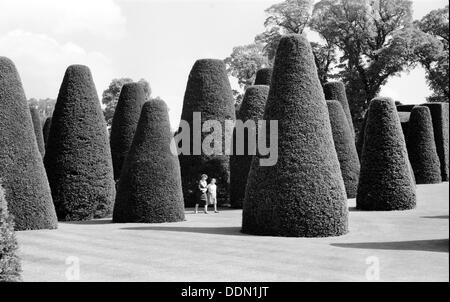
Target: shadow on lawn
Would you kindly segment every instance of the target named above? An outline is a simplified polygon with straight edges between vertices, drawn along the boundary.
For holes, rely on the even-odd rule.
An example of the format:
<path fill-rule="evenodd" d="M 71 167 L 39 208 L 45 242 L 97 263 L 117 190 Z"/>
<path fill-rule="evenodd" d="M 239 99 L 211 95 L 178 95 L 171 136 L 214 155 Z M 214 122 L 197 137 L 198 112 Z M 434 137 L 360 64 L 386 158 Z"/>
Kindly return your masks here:
<path fill-rule="evenodd" d="M 449 219 L 449 215 L 439 215 L 437 216 L 423 216 L 420 218 L 427 218 L 442 219 Z"/>
<path fill-rule="evenodd" d="M 443 252 L 449 252 L 449 239 L 434 239 L 430 240 L 419 240 L 409 241 L 387 242 L 371 242 L 349 243 L 332 243 L 331 246 L 347 248 L 371 249 L 390 250 L 399 250 L 420 251 Z"/>
<path fill-rule="evenodd" d="M 96 219 L 84 221 L 59 221 L 59 223 L 69 224 L 88 225 L 95 225 L 110 224 L 112 223 L 112 219 L 110 218 L 106 219 Z"/>
<path fill-rule="evenodd" d="M 164 231 L 179 232 L 198 233 L 211 234 L 224 235 L 228 235 L 243 236 L 246 235 L 240 232 L 241 227 L 181 227 L 159 226 L 145 226 L 141 227 L 126 227 L 121 230 L 129 230 L 148 231 L 152 230 L 153 231 Z"/>

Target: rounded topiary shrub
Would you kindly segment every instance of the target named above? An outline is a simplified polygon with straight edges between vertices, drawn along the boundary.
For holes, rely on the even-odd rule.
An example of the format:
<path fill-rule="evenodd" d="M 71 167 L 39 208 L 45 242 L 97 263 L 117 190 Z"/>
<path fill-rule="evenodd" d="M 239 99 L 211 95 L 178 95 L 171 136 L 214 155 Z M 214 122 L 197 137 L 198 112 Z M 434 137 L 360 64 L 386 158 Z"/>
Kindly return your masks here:
<path fill-rule="evenodd" d="M 141 222 L 150 223 L 173 222 L 184 220 L 184 204 L 182 190 L 180 168 L 175 146 L 173 141 L 166 104 L 161 100 L 151 100 L 143 105 L 142 111 L 131 148 L 123 166 L 122 172 L 119 182 L 113 215 L 113 222 Z"/>
<path fill-rule="evenodd" d="M 39 152 L 34 133 L 33 124 L 20 78 L 12 61 L 4 57 L 0 57 L 0 174 L 8 203 L 10 213 L 14 216 L 15 230 L 50 229 L 57 228 L 57 221 L 49 185 L 41 156 Z"/>
<path fill-rule="evenodd" d="M 426 103 L 422 106 L 427 106 L 430 110 L 432 118 L 435 141 L 436 147 L 440 162 L 441 170 L 441 177 L 443 181 L 449 181 L 449 103 Z"/>
<path fill-rule="evenodd" d="M 342 235 L 348 231 L 348 214 L 346 194 L 338 159 L 334 146 L 331 127 L 324 95 L 319 80 L 311 47 L 308 41 L 302 35 L 287 35 L 280 40 L 275 59 L 271 85 L 264 115 L 264 121 L 278 120 L 278 159 L 275 165 L 262 166 L 260 160 L 264 157 L 259 154 L 254 156 L 248 177 L 243 209 L 242 232 L 261 235 L 317 237 Z"/>
<path fill-rule="evenodd" d="M 415 208 L 416 200 L 415 186 L 410 167 L 405 141 L 402 132 L 399 118 L 393 101 L 388 98 L 375 98 L 370 102 L 365 130 L 364 144 L 362 152 L 360 176 L 356 201 L 358 209 L 367 210 L 402 210 Z"/>
<path fill-rule="evenodd" d="M 234 208 L 242 208 L 242 203 L 244 198 L 248 174 L 253 156 L 251 151 L 249 153 L 248 136 L 249 132 L 247 128 L 241 130 L 243 141 L 238 142 L 244 154 L 237 154 L 236 137 L 236 128 L 233 133 L 233 155 L 230 156 L 230 196 L 231 206 Z M 255 85 L 247 88 L 239 111 L 237 114 L 237 121 L 241 121 L 245 123 L 249 120 L 253 120 L 256 126 L 254 130 L 255 136 L 257 133 L 258 121 L 263 118 L 265 104 L 266 102 L 269 90 L 269 86 L 263 85 Z"/>
<path fill-rule="evenodd" d="M 21 281 L 21 267 L 20 260 L 17 254 L 18 252 L 18 246 L 14 231 L 14 222 L 11 216 L 9 215 L 6 201 L 3 189 L 0 184 L 0 282 L 10 282 Z"/>
<path fill-rule="evenodd" d="M 45 155 L 45 145 L 43 136 L 41 120 L 40 119 L 39 112 L 36 108 L 32 107 L 30 107 L 30 111 L 32 119 L 33 125 L 33 127 L 37 143 L 39 151 L 42 157 Z"/>
<path fill-rule="evenodd" d="M 353 138 L 355 136 L 355 132 L 353 124 L 352 117 L 346 94 L 345 85 L 341 82 L 336 81 L 332 82 L 324 83 L 323 88 L 326 100 L 336 100 L 341 104 L 348 122 L 349 127 Z"/>
<path fill-rule="evenodd" d="M 145 101 L 145 93 L 143 87 L 140 83 L 128 83 L 123 85 L 112 121 L 110 137 L 110 141 L 113 165 L 114 169 L 114 179 L 119 179 L 123 163 L 127 155 L 131 145 L 140 115 L 142 107 Z"/>
<path fill-rule="evenodd" d="M 254 85 L 266 85 L 270 86 L 272 74 L 272 68 L 262 68 L 258 70 L 256 74 Z"/>
<path fill-rule="evenodd" d="M 223 60 L 209 59 L 202 59 L 195 62 L 189 76 L 185 93 L 182 112 L 181 119 L 189 124 L 191 132 L 190 137 L 190 155 L 182 154 L 179 155 L 184 196 L 186 205 L 191 206 L 195 204 L 197 182 L 200 178 L 201 174 L 206 174 L 211 178 L 216 178 L 218 188 L 217 194 L 218 204 L 229 204 L 229 155 L 225 155 L 225 140 L 231 140 L 233 129 L 226 129 L 225 124 L 225 120 L 235 120 L 235 112 L 234 101 L 231 88 Z M 211 132 L 206 132 L 198 133 L 193 124 L 193 113 L 201 112 L 201 125 L 208 120 L 214 120 L 220 122 L 222 129 L 222 153 L 216 152 L 208 156 L 203 152 L 199 155 L 193 155 L 193 145 L 200 147 L 204 139 Z M 197 136 L 201 138 L 201 142 L 194 140 L 193 133 Z M 181 142 L 177 147 L 181 147 Z"/>
<path fill-rule="evenodd" d="M 356 197 L 360 165 L 359 160 L 351 130 L 348 124 L 344 111 L 340 102 L 333 100 L 327 102 L 328 109 L 335 147 L 338 158 L 339 159 L 340 167 L 346 190 L 347 198 L 352 198 Z"/>
<path fill-rule="evenodd" d="M 46 153 L 44 160 L 58 217 L 62 221 L 85 220 L 95 217 L 103 217 L 111 213 L 115 190 L 110 147 L 108 140 L 106 123 L 104 119 L 91 73 L 88 67 L 80 65 L 72 65 L 67 68 L 58 96 L 53 115 Z"/>
<path fill-rule="evenodd" d="M 50 130 L 52 117 L 47 117 L 44 123 L 42 131 L 43 132 L 43 136 L 45 148 L 47 148 L 47 144 Z"/>
<path fill-rule="evenodd" d="M 410 162 L 412 166 L 417 184 L 429 184 L 441 182 L 440 162 L 437 154 L 435 142 L 431 115 L 428 107 L 422 106 L 415 106 L 411 113 L 407 138 L 407 148 Z"/>

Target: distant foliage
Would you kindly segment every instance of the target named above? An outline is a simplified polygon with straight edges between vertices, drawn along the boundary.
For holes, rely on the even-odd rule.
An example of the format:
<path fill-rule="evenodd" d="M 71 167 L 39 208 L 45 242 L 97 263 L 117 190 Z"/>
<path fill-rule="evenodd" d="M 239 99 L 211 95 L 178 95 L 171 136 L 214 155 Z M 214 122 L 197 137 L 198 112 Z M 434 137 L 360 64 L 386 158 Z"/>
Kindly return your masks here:
<path fill-rule="evenodd" d="M 20 260 L 18 256 L 18 246 L 14 231 L 14 223 L 13 219 L 8 212 L 6 198 L 3 189 L 0 184 L 0 282 L 14 282 L 21 281 L 21 267 Z"/>
<path fill-rule="evenodd" d="M 42 158 L 45 154 L 45 146 L 43 134 L 42 129 L 42 125 L 38 110 L 34 107 L 30 107 L 30 111 L 32 119 L 33 125 L 33 127 L 37 143 L 39 151 L 42 156 Z"/>

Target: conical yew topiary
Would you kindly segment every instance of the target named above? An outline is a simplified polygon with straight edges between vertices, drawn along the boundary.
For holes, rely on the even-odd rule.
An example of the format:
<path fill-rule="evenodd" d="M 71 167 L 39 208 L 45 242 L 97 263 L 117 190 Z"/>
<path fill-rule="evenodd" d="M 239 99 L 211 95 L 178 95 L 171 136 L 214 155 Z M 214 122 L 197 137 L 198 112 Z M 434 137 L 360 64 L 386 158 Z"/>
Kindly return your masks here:
<path fill-rule="evenodd" d="M 15 230 L 50 229 L 57 228 L 57 221 L 49 185 L 37 144 L 30 112 L 22 86 L 21 81 L 13 62 L 7 58 L 0 56 L 0 174 L 5 192 L 5 196 L 9 206 L 9 212 L 14 216 Z"/>
<path fill-rule="evenodd" d="M 441 177 L 443 181 L 449 181 L 449 103 L 426 103 L 422 106 L 427 106 L 430 110 L 432 118 L 435 141 L 436 147 L 440 162 L 441 170 Z"/>
<path fill-rule="evenodd" d="M 336 100 L 341 104 L 347 119 L 349 127 L 351 131 L 352 137 L 356 136 L 353 124 L 352 117 L 346 94 L 345 85 L 341 82 L 335 81 L 331 82 L 325 83 L 323 87 L 326 100 Z"/>
<path fill-rule="evenodd" d="M 415 186 L 409 161 L 404 138 L 402 132 L 399 118 L 393 101 L 388 98 L 376 98 L 371 101 L 369 107 L 365 132 L 364 144 L 362 154 L 360 176 L 356 201 L 358 209 L 367 210 L 402 210 L 415 208 L 416 203 Z"/>
<path fill-rule="evenodd" d="M 134 135 L 140 115 L 142 106 L 145 101 L 145 93 L 143 87 L 140 83 L 128 83 L 123 85 L 112 121 L 110 140 L 111 149 L 114 172 L 114 179 L 119 179 L 123 163 L 127 155 L 132 143 Z"/>
<path fill-rule="evenodd" d="M 358 155 L 360 162 L 361 160 L 361 158 L 364 141 L 365 129 L 367 121 L 367 110 L 366 113 L 365 113 L 362 121 L 360 127 L 358 134 L 356 138 L 356 142 L 355 142 Z"/>
<path fill-rule="evenodd" d="M 0 282 L 12 282 L 21 281 L 21 267 L 20 260 L 18 256 L 18 246 L 14 231 L 14 222 L 11 216 L 8 212 L 7 204 L 3 189 L 0 183 Z"/>
<path fill-rule="evenodd" d="M 34 107 L 30 107 L 30 111 L 32 119 L 34 132 L 36 137 L 36 139 L 38 146 L 39 151 L 42 157 L 45 155 L 45 146 L 42 129 L 42 126 L 38 110 Z"/>
<path fill-rule="evenodd" d="M 65 221 L 80 220 L 86 220 L 95 217 L 103 217 L 111 213 L 115 190 L 111 154 L 107 134 L 106 123 L 104 119 L 91 73 L 88 67 L 80 65 L 72 65 L 67 68 L 58 96 L 53 115 L 46 153 L 44 160 L 47 171 L 58 218 Z"/>
<path fill-rule="evenodd" d="M 47 148 L 48 137 L 49 135 L 51 124 L 52 117 L 47 117 L 44 123 L 42 131 L 43 131 L 43 135 L 45 148 Z"/>
<path fill-rule="evenodd" d="M 278 160 L 275 165 L 264 166 L 260 165 L 261 154 L 254 155 L 248 178 L 243 209 L 243 218 L 242 231 L 246 233 L 265 235 L 318 237 L 323 236 L 334 236 L 346 233 L 348 228 L 348 214 L 346 194 L 337 156 L 334 146 L 331 127 L 323 91 L 319 80 L 311 47 L 305 37 L 298 35 L 288 35 L 281 38 L 276 54 L 271 84 L 263 120 L 278 120 Z"/>
<path fill-rule="evenodd" d="M 440 162 L 437 154 L 435 142 L 431 115 L 429 108 L 422 106 L 415 106 L 411 113 L 408 130 L 407 139 L 407 148 L 409 157 L 414 173 L 417 184 L 429 184 L 441 182 Z"/>
<path fill-rule="evenodd" d="M 237 155 L 236 138 L 236 128 L 233 133 L 233 155 L 230 156 L 230 196 L 231 206 L 235 208 L 242 208 L 242 203 L 245 196 L 245 191 L 248 174 L 253 156 L 249 149 L 248 141 L 249 141 L 248 136 L 249 132 L 247 127 L 241 132 L 243 135 L 243 141 L 238 142 L 244 154 Z M 263 85 L 255 85 L 247 88 L 239 111 L 237 114 L 237 121 L 244 123 L 250 120 L 253 120 L 256 126 L 254 130 L 255 135 L 257 135 L 257 131 L 258 121 L 263 118 L 265 104 L 266 102 L 269 90 L 269 86 Z"/>
<path fill-rule="evenodd" d="M 262 68 L 258 70 L 256 74 L 254 85 L 266 85 L 270 86 L 272 74 L 272 68 Z"/>
<path fill-rule="evenodd" d="M 340 102 L 333 100 L 327 102 L 328 109 L 335 147 L 338 158 L 339 159 L 340 167 L 346 190 L 347 198 L 352 198 L 356 197 L 360 166 L 359 160 L 351 130 L 348 124 L 344 111 Z"/>
<path fill-rule="evenodd" d="M 231 140 L 232 134 L 232 129 L 225 127 L 225 120 L 235 120 L 235 110 L 231 87 L 228 78 L 224 62 L 220 60 L 212 59 L 203 59 L 196 61 L 189 75 L 184 98 L 181 120 L 188 123 L 191 131 L 190 138 L 190 154 L 180 154 L 179 157 L 180 162 L 184 196 L 186 205 L 191 205 L 195 204 L 197 185 L 199 179 L 202 174 L 206 174 L 211 178 L 216 178 L 218 187 L 217 196 L 219 204 L 229 203 L 229 155 L 225 154 L 226 140 Z M 199 155 L 194 154 L 194 145 L 200 148 L 205 137 L 211 133 L 207 132 L 201 132 L 201 142 L 195 139 L 194 135 L 200 137 L 200 133 L 193 133 L 198 131 L 194 129 L 193 120 L 194 113 L 201 113 L 201 125 L 208 120 L 218 121 L 221 125 L 222 131 L 222 148 L 221 152 L 214 152 L 210 156 L 203 152 Z M 183 146 L 179 142 L 178 147 Z"/>
<path fill-rule="evenodd" d="M 143 105 L 142 111 L 131 148 L 123 166 L 118 188 L 114 209 L 113 222 L 143 222 L 150 223 L 173 222 L 184 220 L 184 204 L 182 190 L 180 168 L 175 146 L 173 141 L 166 104 L 161 100 L 151 100 Z"/>

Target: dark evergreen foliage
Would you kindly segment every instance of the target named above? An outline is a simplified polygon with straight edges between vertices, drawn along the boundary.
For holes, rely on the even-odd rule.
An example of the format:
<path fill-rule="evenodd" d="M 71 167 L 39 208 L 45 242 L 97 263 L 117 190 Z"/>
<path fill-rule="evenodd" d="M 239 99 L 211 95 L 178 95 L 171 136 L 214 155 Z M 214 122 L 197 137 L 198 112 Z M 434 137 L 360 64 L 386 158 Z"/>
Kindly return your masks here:
<path fill-rule="evenodd" d="M 272 68 L 262 68 L 258 70 L 256 74 L 254 85 L 266 85 L 270 86 L 272 74 Z"/>
<path fill-rule="evenodd" d="M 351 131 L 352 137 L 356 136 L 353 124 L 352 117 L 349 106 L 346 93 L 345 86 L 342 82 L 335 81 L 333 82 L 324 83 L 323 87 L 326 100 L 334 100 L 338 101 L 341 105 L 343 109 L 345 114 Z"/>
<path fill-rule="evenodd" d="M 42 157 L 45 155 L 45 146 L 42 129 L 42 124 L 40 119 L 39 112 L 36 108 L 32 107 L 30 107 L 30 111 L 32 119 L 33 127 L 38 147 L 38 149 Z"/>

